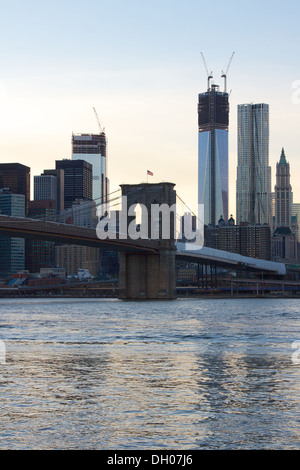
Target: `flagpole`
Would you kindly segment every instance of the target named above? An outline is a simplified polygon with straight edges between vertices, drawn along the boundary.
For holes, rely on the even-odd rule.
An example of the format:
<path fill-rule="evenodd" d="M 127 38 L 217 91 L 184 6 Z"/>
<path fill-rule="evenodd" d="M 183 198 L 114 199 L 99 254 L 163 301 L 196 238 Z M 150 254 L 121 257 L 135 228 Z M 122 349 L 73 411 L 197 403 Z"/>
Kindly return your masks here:
<path fill-rule="evenodd" d="M 148 178 L 149 174 L 151 176 L 153 176 L 153 173 L 149 170 L 147 170 L 147 184 L 148 182 Z"/>

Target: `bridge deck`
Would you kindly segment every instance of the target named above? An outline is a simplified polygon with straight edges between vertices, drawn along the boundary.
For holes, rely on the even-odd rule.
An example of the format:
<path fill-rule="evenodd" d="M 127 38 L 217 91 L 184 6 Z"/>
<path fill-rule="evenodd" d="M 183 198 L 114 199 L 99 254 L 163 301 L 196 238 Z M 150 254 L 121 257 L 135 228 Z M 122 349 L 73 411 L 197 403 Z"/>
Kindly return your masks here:
<path fill-rule="evenodd" d="M 148 240 L 140 239 L 136 240 L 128 239 L 115 239 L 100 240 L 97 236 L 95 228 L 85 228 L 72 225 L 33 219 L 0 215 L 0 235 L 4 236 L 50 240 L 62 243 L 89 246 L 110 250 L 130 252 L 157 252 L 159 243 L 158 240 Z"/>
<path fill-rule="evenodd" d="M 47 221 L 15 217 L 0 215 L 0 235 L 4 236 L 50 240 L 66 244 L 74 244 L 78 245 L 91 246 L 104 249 L 125 252 L 148 252 L 157 253 L 160 245 L 159 240 L 149 240 L 141 239 L 133 240 L 129 238 L 125 239 L 112 239 L 100 240 L 97 236 L 95 228 L 86 228 L 65 224 Z M 252 258 L 233 253 L 226 252 L 205 247 L 200 250 L 190 251 L 186 250 L 184 244 L 180 243 L 176 243 L 177 252 L 175 257 L 190 261 L 216 262 L 218 266 L 233 268 L 245 269 L 268 272 L 282 275 L 286 274 L 285 264 Z"/>
<path fill-rule="evenodd" d="M 281 263 L 248 257 L 236 253 L 232 253 L 207 247 L 203 247 L 202 249 L 193 251 L 186 250 L 183 243 L 176 243 L 177 251 L 177 257 L 187 261 L 202 262 L 216 262 L 218 266 L 226 268 L 232 268 L 243 269 L 273 273 L 279 275 L 286 275 L 286 269 L 285 264 Z"/>

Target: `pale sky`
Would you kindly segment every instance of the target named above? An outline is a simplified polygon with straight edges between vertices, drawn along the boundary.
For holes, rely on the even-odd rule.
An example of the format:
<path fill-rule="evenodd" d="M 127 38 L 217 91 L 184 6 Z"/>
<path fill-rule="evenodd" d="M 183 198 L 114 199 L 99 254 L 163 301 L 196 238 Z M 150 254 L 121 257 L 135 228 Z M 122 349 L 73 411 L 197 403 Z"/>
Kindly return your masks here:
<path fill-rule="evenodd" d="M 268 102 L 270 109 L 270 164 L 272 168 L 272 191 L 275 184 L 275 168 L 283 146 L 291 168 L 291 180 L 295 202 L 300 202 L 300 95 L 292 84 L 300 89 L 299 40 L 300 4 L 295 1 L 282 2 L 265 0 L 246 2 L 235 1 L 161 0 L 84 0 L 55 0 L 48 2 L 41 0 L 0 0 L 0 162 L 20 162 L 30 166 L 32 178 L 46 169 L 55 167 L 55 159 L 71 158 L 71 133 L 96 132 L 100 130 L 92 107 L 95 107 L 108 138 L 108 173 L 112 191 L 122 183 L 139 183 L 146 180 L 147 168 L 155 174 L 148 182 L 174 181 L 179 196 L 192 208 L 197 202 L 197 94 L 206 90 L 207 78 L 200 51 L 205 55 L 208 68 L 214 72 L 214 82 L 222 87 L 221 71 L 225 69 L 233 51 L 236 51 L 228 73 L 228 89 L 230 96 L 229 157 L 230 173 L 230 198 L 229 213 L 235 214 L 235 193 L 237 154 L 237 138 L 236 134 L 237 104 Z"/>

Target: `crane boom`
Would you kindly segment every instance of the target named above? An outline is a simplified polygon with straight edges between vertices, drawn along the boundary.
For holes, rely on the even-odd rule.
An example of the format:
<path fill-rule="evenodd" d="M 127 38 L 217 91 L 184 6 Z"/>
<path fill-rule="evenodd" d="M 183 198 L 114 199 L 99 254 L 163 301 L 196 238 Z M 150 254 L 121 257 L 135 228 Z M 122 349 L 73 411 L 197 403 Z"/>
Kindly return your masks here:
<path fill-rule="evenodd" d="M 230 59 L 225 73 L 226 73 L 227 76 L 228 71 L 232 61 L 233 57 L 235 53 L 235 50 L 232 54 Z"/>
<path fill-rule="evenodd" d="M 100 122 L 97 112 L 94 106 L 93 108 L 97 121 L 100 131 L 100 133 L 104 132 L 104 130 L 103 130 L 101 125 Z"/>
<path fill-rule="evenodd" d="M 234 55 L 235 51 L 234 51 L 231 56 L 230 60 L 229 61 L 225 72 L 222 71 L 222 73 L 221 77 L 224 78 L 224 92 L 227 92 L 227 74 L 231 63 Z"/>
<path fill-rule="evenodd" d="M 206 69 L 208 84 L 208 90 L 210 87 L 210 83 L 209 85 L 210 79 L 212 79 L 213 78 L 212 71 L 209 73 L 208 70 L 204 56 L 202 52 L 201 53 L 201 54 L 205 68 Z"/>

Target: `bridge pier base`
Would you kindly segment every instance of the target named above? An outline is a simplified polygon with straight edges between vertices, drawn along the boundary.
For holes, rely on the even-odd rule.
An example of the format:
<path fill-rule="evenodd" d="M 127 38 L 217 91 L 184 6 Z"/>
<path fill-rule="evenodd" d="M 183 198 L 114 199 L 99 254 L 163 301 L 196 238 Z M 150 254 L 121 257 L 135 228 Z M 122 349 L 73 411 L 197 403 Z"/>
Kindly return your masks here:
<path fill-rule="evenodd" d="M 168 215 L 168 221 L 170 230 L 169 237 L 162 237 L 162 230 L 164 223 L 162 212 L 158 215 L 157 250 L 150 252 L 145 251 L 137 252 L 133 252 L 127 251 L 119 254 L 119 298 L 136 300 L 141 299 L 172 299 L 176 298 L 175 252 L 176 252 L 174 233 L 176 219 L 176 215 L 170 211 Z M 176 202 L 176 192 L 173 183 L 164 182 L 160 183 L 152 184 L 145 183 L 134 185 L 121 185 L 122 191 L 122 196 L 126 197 L 127 206 L 126 210 L 127 224 L 127 228 L 131 224 L 137 224 L 135 216 L 127 214 L 127 209 L 138 204 L 142 205 L 143 209 L 142 221 L 143 233 L 146 229 L 148 238 L 152 240 L 152 223 L 154 220 L 152 212 L 152 205 L 163 209 L 163 205 L 170 208 L 175 206 Z"/>
<path fill-rule="evenodd" d="M 171 250 L 162 249 L 157 254 L 149 253 L 120 253 L 119 260 L 119 298 L 131 300 L 160 299 L 172 300 L 176 298 L 175 258 L 175 249 Z"/>

